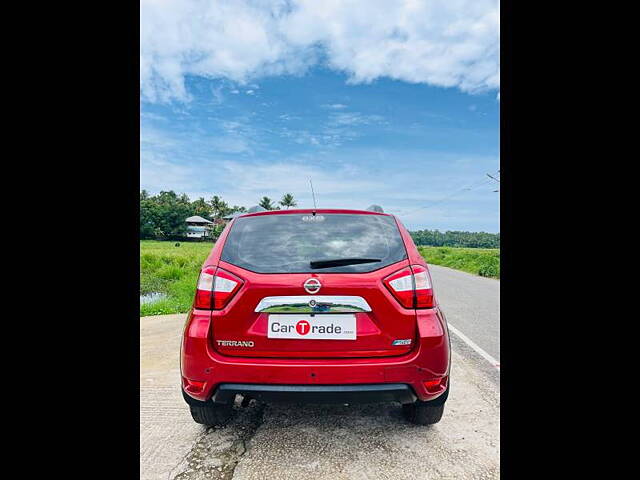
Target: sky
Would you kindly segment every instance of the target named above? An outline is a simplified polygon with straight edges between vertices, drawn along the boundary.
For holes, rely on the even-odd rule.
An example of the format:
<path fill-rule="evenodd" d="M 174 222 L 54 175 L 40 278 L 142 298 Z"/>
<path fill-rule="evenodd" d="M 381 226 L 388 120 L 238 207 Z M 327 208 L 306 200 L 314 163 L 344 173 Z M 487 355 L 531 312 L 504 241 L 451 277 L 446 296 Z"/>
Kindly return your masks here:
<path fill-rule="evenodd" d="M 313 207 L 309 178 L 313 181 L 318 208 L 365 208 L 374 203 L 397 215 L 407 228 L 499 232 L 499 184 L 486 175 L 499 176 L 499 3 L 495 1 L 399 1 L 391 3 L 377 0 L 273 1 L 252 0 L 202 1 L 141 0 L 140 92 L 141 96 L 140 187 L 154 194 L 166 189 L 188 194 L 191 199 L 219 195 L 230 204 L 251 207 L 264 195 L 278 201 L 284 193 L 292 193 L 301 209 Z"/>

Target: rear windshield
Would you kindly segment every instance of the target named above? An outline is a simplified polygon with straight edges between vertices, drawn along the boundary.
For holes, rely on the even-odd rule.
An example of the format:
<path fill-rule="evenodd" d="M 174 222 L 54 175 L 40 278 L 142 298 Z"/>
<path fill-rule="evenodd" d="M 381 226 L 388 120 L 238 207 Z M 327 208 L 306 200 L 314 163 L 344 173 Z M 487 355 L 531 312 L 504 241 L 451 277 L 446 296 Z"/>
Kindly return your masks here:
<path fill-rule="evenodd" d="M 221 259 L 227 262 L 248 270 L 260 273 L 279 273 L 370 272 L 407 258 L 406 250 L 396 223 L 393 217 L 377 215 L 339 214 L 317 214 L 316 216 L 299 214 L 280 214 L 240 218 L 236 219 L 226 240 Z M 381 261 L 376 262 L 311 269 L 311 262 L 353 258 L 360 259 L 376 259 Z"/>

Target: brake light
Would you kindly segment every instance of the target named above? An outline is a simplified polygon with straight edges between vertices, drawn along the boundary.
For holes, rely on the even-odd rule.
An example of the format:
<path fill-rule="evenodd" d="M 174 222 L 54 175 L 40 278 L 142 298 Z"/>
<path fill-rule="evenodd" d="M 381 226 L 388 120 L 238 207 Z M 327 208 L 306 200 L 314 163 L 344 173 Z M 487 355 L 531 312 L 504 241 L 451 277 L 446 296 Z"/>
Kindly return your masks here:
<path fill-rule="evenodd" d="M 419 265 L 413 265 L 412 267 L 415 284 L 416 308 L 433 308 L 433 291 L 430 279 L 426 267 Z"/>
<path fill-rule="evenodd" d="M 216 273 L 214 279 L 214 291 L 213 295 L 214 301 L 214 309 L 217 310 L 223 309 L 230 301 L 240 288 L 243 282 L 240 278 L 224 270 L 219 268 Z"/>
<path fill-rule="evenodd" d="M 223 309 L 238 291 L 243 282 L 240 278 L 220 268 L 216 271 L 215 267 L 205 267 L 201 272 L 198 281 L 195 298 L 194 307 L 199 309 L 216 310 Z"/>
<path fill-rule="evenodd" d="M 383 282 L 402 306 L 406 308 L 431 308 L 434 306 L 433 295 L 433 291 L 427 270 L 424 266 L 418 265 L 415 265 L 405 268 L 385 278 Z"/>
<path fill-rule="evenodd" d="M 205 267 L 201 272 L 197 283 L 194 307 L 200 309 L 205 309 L 209 310 L 212 309 L 213 299 L 213 286 L 215 267 Z"/>
<path fill-rule="evenodd" d="M 384 283 L 401 305 L 406 308 L 412 308 L 414 303 L 413 281 L 411 269 L 407 267 L 395 273 L 384 279 Z"/>

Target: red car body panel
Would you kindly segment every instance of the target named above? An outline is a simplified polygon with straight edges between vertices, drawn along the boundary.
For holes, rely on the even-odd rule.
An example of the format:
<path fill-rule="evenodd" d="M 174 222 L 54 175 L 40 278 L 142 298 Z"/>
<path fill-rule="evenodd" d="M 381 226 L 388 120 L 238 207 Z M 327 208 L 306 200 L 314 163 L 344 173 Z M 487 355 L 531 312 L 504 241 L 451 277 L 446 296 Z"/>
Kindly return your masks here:
<path fill-rule="evenodd" d="M 383 278 L 410 264 L 406 260 L 369 273 L 306 273 L 284 274 L 257 274 L 222 261 L 219 266 L 243 279 L 245 283 L 224 310 L 213 311 L 212 322 L 215 327 L 212 333 L 214 348 L 222 354 L 236 356 L 284 357 L 364 357 L 405 354 L 412 346 L 390 346 L 394 339 L 416 339 L 416 311 L 402 308 L 382 283 Z M 347 295 L 362 296 L 372 308 L 371 312 L 356 313 L 357 333 L 358 339 L 351 341 L 321 340 L 276 340 L 267 338 L 267 323 L 268 313 L 257 313 L 253 310 L 263 297 L 281 295 L 307 295 L 302 285 L 308 278 L 317 278 L 322 283 L 322 295 Z M 216 340 L 254 341 L 255 346 L 251 349 L 217 345 Z"/>
<path fill-rule="evenodd" d="M 382 282 L 385 277 L 410 265 L 421 265 L 428 268 L 404 226 L 394 216 L 407 251 L 407 259 L 368 273 L 303 273 L 271 274 L 255 273 L 220 260 L 222 250 L 234 220 L 227 225 L 202 267 L 217 266 L 240 277 L 245 283 L 223 310 L 203 310 L 192 308 L 186 322 L 182 340 L 181 365 L 183 388 L 194 382 L 198 385 L 185 390 L 190 397 L 202 401 L 209 400 L 220 383 L 232 383 L 286 385 L 324 385 L 402 383 L 410 385 L 421 401 L 435 399 L 446 390 L 447 382 L 435 390 L 427 390 L 423 382 L 448 376 L 450 360 L 448 331 L 445 317 L 435 299 L 434 308 L 410 309 L 402 307 Z M 322 295 L 346 295 L 363 296 L 372 308 L 370 312 L 356 313 L 357 341 L 327 340 L 267 339 L 267 314 L 253 311 L 263 297 L 281 295 L 305 295 L 303 284 L 308 278 L 318 278 L 322 284 Z M 317 209 L 317 214 L 389 215 L 366 211 Z M 246 214 L 242 217 L 265 215 L 311 214 L 313 210 L 288 210 Z M 253 341 L 253 348 L 220 346 L 216 340 Z M 410 346 L 391 346 L 394 339 L 412 339 Z"/>

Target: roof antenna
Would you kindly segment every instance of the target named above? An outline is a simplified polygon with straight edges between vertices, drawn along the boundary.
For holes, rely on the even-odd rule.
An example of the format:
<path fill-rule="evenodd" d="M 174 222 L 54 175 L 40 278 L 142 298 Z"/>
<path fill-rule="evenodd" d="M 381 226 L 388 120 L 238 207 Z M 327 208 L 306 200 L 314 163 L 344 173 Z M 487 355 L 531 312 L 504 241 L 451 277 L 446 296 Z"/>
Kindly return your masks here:
<path fill-rule="evenodd" d="M 312 213 L 313 217 L 314 216 L 316 215 L 316 211 L 315 211 L 317 208 L 315 195 L 312 182 L 312 180 L 311 178 L 309 179 L 311 188 L 314 205 L 314 210 Z"/>

